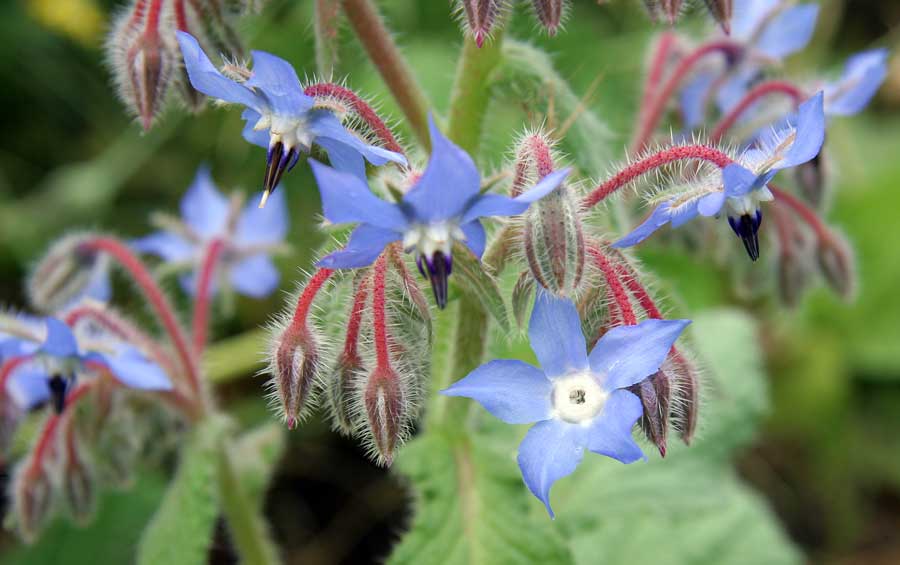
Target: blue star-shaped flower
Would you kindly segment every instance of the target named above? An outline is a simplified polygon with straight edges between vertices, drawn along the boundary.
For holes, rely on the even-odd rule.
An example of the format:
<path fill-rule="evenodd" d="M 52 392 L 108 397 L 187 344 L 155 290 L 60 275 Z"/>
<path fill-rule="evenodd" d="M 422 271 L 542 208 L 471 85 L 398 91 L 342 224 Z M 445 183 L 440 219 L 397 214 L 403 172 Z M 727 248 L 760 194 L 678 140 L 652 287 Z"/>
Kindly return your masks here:
<path fill-rule="evenodd" d="M 5 384 L 5 393 L 19 409 L 25 410 L 50 399 L 58 412 L 62 411 L 67 394 L 77 375 L 94 371 L 89 364 L 102 366 L 123 385 L 134 389 L 158 391 L 172 390 L 172 384 L 169 378 L 159 366 L 148 359 L 132 345 L 109 337 L 90 340 L 89 350 L 82 349 L 69 326 L 57 319 L 49 317 L 44 320 L 46 328 L 46 336 L 42 344 L 19 338 L 9 338 L 0 342 L 0 358 L 9 359 L 15 356 L 30 356 L 30 360 L 11 374 Z"/>
<path fill-rule="evenodd" d="M 267 208 L 259 208 L 250 202 L 241 210 L 218 191 L 207 168 L 201 167 L 180 204 L 182 221 L 169 230 L 156 232 L 133 242 L 132 247 L 138 251 L 157 255 L 165 261 L 199 270 L 205 247 L 214 240 L 221 240 L 225 246 L 219 265 L 223 267 L 231 287 L 241 294 L 255 298 L 265 297 L 277 288 L 281 276 L 270 257 L 282 244 L 289 227 L 286 201 L 282 193 L 274 193 Z M 194 272 L 181 276 L 180 281 L 185 292 L 192 294 L 197 291 Z"/>
<path fill-rule="evenodd" d="M 887 49 L 875 49 L 853 55 L 846 62 L 842 76 L 836 81 L 825 86 L 824 91 L 824 107 L 826 115 L 847 116 L 860 112 L 870 101 L 886 78 L 887 74 Z"/>
<path fill-rule="evenodd" d="M 329 268 L 356 268 L 370 265 L 390 242 L 401 241 L 408 252 L 414 252 L 421 272 L 430 279 L 437 304 L 443 309 L 447 299 L 447 279 L 452 269 L 451 249 L 455 241 L 464 242 L 479 259 L 484 251 L 487 236 L 479 218 L 493 216 L 510 216 L 522 213 L 532 203 L 555 189 L 569 173 L 568 169 L 555 171 L 542 179 L 534 188 L 515 198 L 497 194 L 480 194 L 480 174 L 468 154 L 445 138 L 429 117 L 432 153 L 424 174 L 397 204 L 382 200 L 371 192 L 364 180 L 313 161 L 311 165 L 322 196 L 323 212 L 326 219 L 334 223 L 358 223 L 345 248 L 329 255 L 319 261 L 319 266 Z"/>
<path fill-rule="evenodd" d="M 774 198 L 766 185 L 779 171 L 808 162 L 818 155 L 824 140 L 825 122 L 823 107 L 823 94 L 820 92 L 799 106 L 796 116 L 788 117 L 782 129 L 769 131 L 759 139 L 758 146 L 745 151 L 736 162 L 725 167 L 720 178 L 716 175 L 699 179 L 680 196 L 667 200 L 656 207 L 648 218 L 628 234 L 614 243 L 613 247 L 629 247 L 641 242 L 658 229 L 669 223 L 676 228 L 699 216 L 717 216 L 727 202 L 729 224 L 742 241 L 751 259 L 755 261 L 759 256 L 758 232 L 762 218 L 759 203 Z"/>
<path fill-rule="evenodd" d="M 473 398 L 498 419 L 511 424 L 535 423 L 519 446 L 518 461 L 525 483 L 534 495 L 544 503 L 552 518 L 549 493 L 555 481 L 572 473 L 581 460 L 584 448 L 629 464 L 645 456 L 632 437 L 631 429 L 643 413 L 641 400 L 625 389 L 656 373 L 679 335 L 690 322 L 686 320 L 648 320 L 634 326 L 620 326 L 607 332 L 588 355 L 577 310 L 571 301 L 540 290 L 537 296 L 529 327 L 529 340 L 540 365 L 539 369 L 519 360 L 495 360 L 483 365 L 441 393 L 446 395 Z"/>
<path fill-rule="evenodd" d="M 196 39 L 186 32 L 178 31 L 177 36 L 190 82 L 195 89 L 213 98 L 246 106 L 242 116 L 246 123 L 243 134 L 247 141 L 268 149 L 263 198 L 260 207 L 275 188 L 284 172 L 294 167 L 301 152 L 308 153 L 314 143 L 325 149 L 332 164 L 338 169 L 352 173 L 361 178 L 365 177 L 365 160 L 377 166 L 383 165 L 389 161 L 405 164 L 405 158 L 397 153 L 368 144 L 346 129 L 330 110 L 314 107 L 314 99 L 305 94 L 294 69 L 287 61 L 266 52 L 252 51 L 254 65 L 250 76 L 245 82 L 237 82 L 220 73 L 202 50 Z"/>

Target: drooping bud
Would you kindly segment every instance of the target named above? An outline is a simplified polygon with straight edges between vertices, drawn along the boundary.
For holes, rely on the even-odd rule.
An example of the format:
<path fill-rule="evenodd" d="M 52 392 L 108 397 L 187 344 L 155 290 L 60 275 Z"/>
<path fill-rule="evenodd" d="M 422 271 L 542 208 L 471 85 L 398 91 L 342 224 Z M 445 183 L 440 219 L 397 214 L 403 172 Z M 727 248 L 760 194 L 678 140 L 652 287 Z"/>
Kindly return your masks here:
<path fill-rule="evenodd" d="M 690 445 L 696 432 L 698 419 L 699 397 L 699 378 L 696 367 L 681 351 L 674 350 L 670 357 L 672 369 L 670 379 L 674 376 L 674 381 L 671 381 L 673 402 L 672 406 L 677 416 L 672 423 L 686 445 Z"/>
<path fill-rule="evenodd" d="M 846 300 L 852 300 L 856 286 L 855 267 L 855 259 L 850 247 L 843 237 L 831 231 L 828 237 L 819 238 L 816 253 L 819 268 L 829 286 Z"/>
<path fill-rule="evenodd" d="M 813 159 L 797 166 L 795 172 L 797 183 L 805 200 L 815 207 L 820 207 L 824 199 L 825 193 L 826 181 L 825 183 L 826 170 L 825 162 L 820 151 Z"/>
<path fill-rule="evenodd" d="M 399 376 L 389 367 L 378 368 L 369 376 L 364 393 L 364 403 L 367 422 L 367 431 L 373 442 L 373 453 L 379 463 L 387 467 L 392 464 L 394 451 L 401 441 L 404 432 L 405 404 Z"/>
<path fill-rule="evenodd" d="M 20 535 L 26 543 L 33 543 L 47 521 L 52 507 L 53 497 L 53 487 L 47 471 L 40 465 L 35 465 L 33 458 L 29 457 L 20 464 L 13 486 L 13 502 L 16 522 Z"/>
<path fill-rule="evenodd" d="M 791 307 L 796 307 L 799 303 L 803 293 L 808 284 L 810 277 L 810 273 L 805 261 L 801 258 L 792 253 L 790 254 L 780 253 L 777 262 L 778 289 L 780 301 L 786 306 Z"/>
<path fill-rule="evenodd" d="M 464 15 L 466 31 L 471 34 L 477 46 L 482 47 L 485 41 L 490 35 L 494 25 L 503 12 L 507 7 L 507 0 L 459 0 L 460 8 L 460 12 Z"/>
<path fill-rule="evenodd" d="M 30 301 L 34 308 L 45 313 L 57 312 L 84 297 L 102 301 L 108 300 L 110 291 L 109 278 L 110 261 L 107 255 L 83 251 L 81 244 L 94 236 L 86 234 L 78 234 L 62 238 L 53 244 L 31 273 L 26 286 Z"/>
<path fill-rule="evenodd" d="M 682 0 L 660 0 L 659 3 L 660 8 L 665 15 L 670 25 L 674 25 L 680 14 L 682 4 Z"/>
<path fill-rule="evenodd" d="M 137 461 L 141 455 L 142 441 L 139 434 L 148 427 L 146 422 L 138 422 L 133 409 L 129 406 L 123 406 L 120 402 L 115 404 L 109 412 L 104 425 L 100 427 L 96 443 L 94 447 L 96 455 L 95 460 L 97 467 L 97 479 L 102 484 L 125 489 L 133 484 Z M 154 443 L 158 442 L 158 438 L 153 437 Z"/>
<path fill-rule="evenodd" d="M 656 445 L 662 457 L 666 455 L 671 395 L 671 390 L 668 373 L 663 369 L 628 389 L 640 398 L 643 408 L 643 414 L 640 421 L 641 427 L 649 441 Z"/>
<path fill-rule="evenodd" d="M 96 505 L 96 488 L 92 470 L 88 464 L 84 451 L 85 447 L 79 440 L 73 426 L 69 426 L 66 432 L 65 458 L 62 470 L 62 492 L 73 518 L 80 524 L 86 524 L 93 515 Z"/>
<path fill-rule="evenodd" d="M 113 26 L 106 46 L 108 57 L 119 96 L 131 112 L 140 118 L 143 128 L 148 130 L 162 107 L 168 87 L 179 68 L 180 57 L 175 41 L 173 17 L 169 10 L 164 10 L 162 0 L 133 0 L 128 9 L 121 12 Z"/>
<path fill-rule="evenodd" d="M 725 34 L 730 34 L 731 26 L 731 21 L 733 10 L 733 0 L 704 0 L 709 12 L 722 29 Z"/>
<path fill-rule="evenodd" d="M 325 392 L 334 427 L 340 432 L 348 436 L 352 434 L 356 426 L 354 421 L 352 408 L 356 377 L 364 370 L 359 350 L 360 336 L 366 311 L 366 303 L 370 293 L 371 279 L 368 273 L 361 271 L 362 275 L 357 278 L 354 285 L 355 291 L 348 315 L 343 347 L 325 387 Z"/>
<path fill-rule="evenodd" d="M 565 9 L 565 0 L 532 0 L 534 11 L 539 21 L 551 37 L 557 33 L 564 15 Z"/>

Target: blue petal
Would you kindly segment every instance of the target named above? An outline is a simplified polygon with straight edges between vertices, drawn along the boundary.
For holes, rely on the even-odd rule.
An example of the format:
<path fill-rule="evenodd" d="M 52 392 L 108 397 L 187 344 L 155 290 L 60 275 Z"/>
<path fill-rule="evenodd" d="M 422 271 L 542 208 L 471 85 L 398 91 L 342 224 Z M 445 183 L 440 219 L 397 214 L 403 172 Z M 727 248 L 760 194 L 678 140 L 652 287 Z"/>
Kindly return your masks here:
<path fill-rule="evenodd" d="M 679 227 L 687 223 L 691 220 L 697 217 L 699 213 L 700 205 L 705 197 L 690 200 L 681 204 L 675 209 L 669 207 L 668 212 L 670 222 L 673 228 Z"/>
<path fill-rule="evenodd" d="M 351 174 L 365 183 L 367 183 L 365 161 L 362 155 L 354 148 L 341 142 L 331 138 L 321 137 L 316 137 L 316 143 L 326 151 L 330 163 L 333 168 L 339 171 Z"/>
<path fill-rule="evenodd" d="M 826 87 L 825 92 L 825 112 L 830 115 L 848 116 L 860 112 L 869 102 L 878 90 L 885 79 L 887 74 L 887 49 L 875 49 L 857 54 L 848 59 L 843 73 L 839 81 Z"/>
<path fill-rule="evenodd" d="M 671 220 L 669 209 L 671 202 L 664 202 L 656 207 L 648 218 L 629 233 L 612 244 L 612 247 L 620 248 L 633 246 L 643 241 L 653 233 Z"/>
<path fill-rule="evenodd" d="M 167 231 L 160 231 L 132 241 L 130 244 L 135 251 L 142 253 L 148 253 L 159 256 L 166 261 L 172 262 L 177 261 L 184 261 L 193 258 L 195 251 L 195 246 L 191 243 L 179 236 Z"/>
<path fill-rule="evenodd" d="M 34 366 L 25 366 L 14 371 L 8 378 L 6 382 L 6 394 L 21 410 L 29 410 L 49 399 L 50 393 L 46 372 Z"/>
<path fill-rule="evenodd" d="M 388 244 L 401 239 L 400 233 L 366 224 L 362 224 L 354 230 L 346 246 L 342 249 L 326 256 L 316 263 L 320 268 L 343 269 L 348 269 L 364 267 L 370 265 L 381 253 Z"/>
<path fill-rule="evenodd" d="M 715 193 L 708 194 L 700 198 L 697 204 L 697 210 L 699 214 L 707 217 L 714 216 L 719 213 L 726 200 L 726 196 L 725 192 L 713 192 Z"/>
<path fill-rule="evenodd" d="M 683 125 L 688 130 L 692 130 L 703 124 L 705 120 L 705 106 L 710 88 L 715 80 L 715 75 L 712 73 L 702 73 L 695 77 L 682 88 L 679 96 Z"/>
<path fill-rule="evenodd" d="M 642 451 L 635 441 L 632 435 L 632 429 L 637 420 L 643 415 L 643 408 L 639 398 L 627 390 L 616 390 L 610 395 L 601 411 L 592 423 L 587 438 L 587 446 L 590 451 L 610 457 L 626 464 L 634 462 L 645 457 Z"/>
<path fill-rule="evenodd" d="M 731 23 L 731 35 L 735 40 L 746 41 L 750 39 L 758 30 L 772 10 L 775 9 L 782 0 L 734 0 L 733 5 L 733 15 Z"/>
<path fill-rule="evenodd" d="M 550 173 L 543 177 L 535 186 L 516 197 L 515 200 L 519 202 L 532 203 L 543 198 L 559 186 L 571 172 L 571 168 L 564 168 Z"/>
<path fill-rule="evenodd" d="M 733 163 L 726 166 L 722 171 L 724 190 L 724 194 L 728 197 L 740 197 L 748 193 L 755 188 L 759 188 L 757 185 L 760 179 L 757 175 L 737 163 Z"/>
<path fill-rule="evenodd" d="M 484 228 L 479 220 L 475 220 L 461 225 L 460 228 L 466 237 L 465 242 L 474 255 L 481 259 L 485 249 L 486 243 L 486 234 Z"/>
<path fill-rule="evenodd" d="M 526 363 L 516 360 L 495 360 L 479 367 L 446 389 L 441 391 L 443 395 L 472 398 L 478 402 L 494 416 L 509 424 L 524 424 L 544 420 L 550 417 L 552 410 L 551 400 L 552 384 L 542 371 Z"/>
<path fill-rule="evenodd" d="M 256 130 L 255 126 L 261 118 L 260 114 L 251 108 L 247 108 L 242 113 L 241 117 L 246 122 L 242 132 L 244 139 L 252 144 L 265 148 L 268 148 L 270 144 L 270 136 L 269 129 L 260 130 Z"/>
<path fill-rule="evenodd" d="M 823 106 L 823 95 L 821 91 L 800 105 L 797 112 L 795 139 L 782 158 L 772 170 L 781 170 L 799 165 L 813 159 L 820 151 L 824 141 L 825 131 L 825 118 Z"/>
<path fill-rule="evenodd" d="M 318 138 L 328 138 L 347 146 L 363 157 L 373 165 L 380 166 L 390 161 L 406 165 L 405 157 L 395 152 L 379 147 L 368 144 L 348 130 L 334 114 L 326 110 L 318 110 L 311 115 L 309 127 L 316 136 L 316 143 L 322 144 Z"/>
<path fill-rule="evenodd" d="M 264 254 L 258 254 L 243 260 L 234 265 L 230 269 L 230 282 L 234 289 L 241 294 L 254 298 L 264 298 L 277 289 L 280 278 L 279 272 L 269 257 Z"/>
<path fill-rule="evenodd" d="M 62 358 L 67 357 L 77 357 L 79 353 L 78 345 L 75 337 L 68 325 L 55 318 L 49 317 L 45 319 L 47 335 L 45 340 L 38 351 L 53 356 Z"/>
<path fill-rule="evenodd" d="M 538 422 L 530 429 L 520 445 L 517 459 L 526 485 L 533 494 L 544 503 L 551 518 L 554 517 L 549 498 L 551 488 L 556 481 L 572 473 L 581 461 L 588 431 L 582 426 L 565 423 L 555 419 Z"/>
<path fill-rule="evenodd" d="M 435 124 L 432 116 L 428 116 L 431 135 L 431 147 L 432 151 L 427 168 L 417 184 L 404 196 L 404 201 L 414 208 L 417 220 L 426 222 L 449 219 L 462 215 L 470 202 L 480 191 L 480 175 L 473 161 L 467 153 L 444 137 Z"/>
<path fill-rule="evenodd" d="M 582 370 L 588 366 L 585 342 L 578 313 L 573 302 L 569 299 L 557 297 L 545 291 L 539 289 L 529 324 L 529 336 L 530 344 L 545 374 L 551 378 Z"/>
<path fill-rule="evenodd" d="M 171 390 L 173 386 L 168 376 L 158 365 L 148 359 L 138 350 L 132 346 L 123 344 L 117 347 L 114 353 L 102 356 L 103 362 L 109 369 L 114 378 L 130 388 L 145 390 Z"/>
<path fill-rule="evenodd" d="M 765 28 L 756 42 L 756 48 L 763 53 L 775 59 L 781 59 L 804 48 L 809 42 L 815 29 L 819 6 L 815 4 L 802 4 L 781 10 L 770 20 L 765 24 Z"/>
<path fill-rule="evenodd" d="M 176 31 L 176 35 L 179 43 L 190 82 L 195 89 L 211 97 L 223 100 L 227 102 L 242 104 L 260 111 L 266 104 L 252 91 L 245 86 L 223 76 L 216 68 L 202 50 L 196 39 L 186 32 Z"/>
<path fill-rule="evenodd" d="M 470 199 L 470 203 L 463 215 L 461 221 L 466 223 L 482 217 L 503 216 L 512 216 L 520 214 L 529 208 L 529 203 L 519 201 L 506 195 L 496 194 L 483 194 Z"/>
<path fill-rule="evenodd" d="M 246 204 L 238 220 L 235 235 L 235 242 L 240 245 L 273 245 L 282 242 L 288 233 L 289 225 L 289 219 L 286 198 L 283 191 L 276 191 L 271 193 L 264 208 L 259 208 L 257 204 L 261 195 L 253 198 Z"/>
<path fill-rule="evenodd" d="M 251 76 L 244 84 L 248 87 L 255 88 L 264 94 L 272 109 L 280 115 L 297 116 L 304 114 L 312 108 L 314 103 L 313 98 L 305 95 L 292 65 L 283 59 L 269 53 L 260 51 L 252 51 L 253 64 Z"/>
<path fill-rule="evenodd" d="M 751 85 L 759 79 L 761 72 L 757 67 L 750 65 L 740 67 L 728 75 L 727 79 L 716 89 L 716 103 L 721 113 L 726 114 L 736 106 L 746 95 Z M 759 107 L 759 103 L 756 103 L 740 115 L 739 123 L 745 122 L 753 118 L 753 112 L 755 108 Z"/>
<path fill-rule="evenodd" d="M 631 386 L 658 371 L 675 341 L 689 323 L 689 320 L 666 320 L 650 319 L 634 325 L 616 327 L 607 332 L 596 344 L 589 357 L 591 371 L 599 375 L 606 375 L 601 380 L 605 390 L 610 391 Z"/>
<path fill-rule="evenodd" d="M 207 238 L 224 233 L 230 210 L 230 201 L 218 191 L 213 181 L 208 167 L 202 166 L 198 170 L 194 181 L 182 199 L 180 204 L 181 214 L 187 224 L 201 237 Z"/>
<path fill-rule="evenodd" d="M 371 192 L 365 182 L 352 174 L 334 169 L 311 159 L 309 162 L 318 185 L 322 198 L 323 215 L 332 223 L 365 223 L 379 228 L 397 231 L 403 231 L 408 225 L 406 217 L 398 206 L 379 198 Z"/>

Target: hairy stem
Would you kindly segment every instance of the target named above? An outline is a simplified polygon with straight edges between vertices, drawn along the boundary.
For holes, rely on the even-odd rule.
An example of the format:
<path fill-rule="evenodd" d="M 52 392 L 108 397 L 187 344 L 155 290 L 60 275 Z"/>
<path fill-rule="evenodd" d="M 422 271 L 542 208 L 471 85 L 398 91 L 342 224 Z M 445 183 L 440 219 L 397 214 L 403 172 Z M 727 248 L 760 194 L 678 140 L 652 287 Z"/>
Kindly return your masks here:
<path fill-rule="evenodd" d="M 207 341 L 207 330 L 209 323 L 209 313 L 212 294 L 212 286 L 216 268 L 224 248 L 224 242 L 219 239 L 215 239 L 207 246 L 205 254 L 197 284 L 192 324 L 193 346 L 198 356 L 202 355 Z"/>
<path fill-rule="evenodd" d="M 338 62 L 338 29 L 340 5 L 339 0 L 315 0 L 314 28 L 317 71 L 320 76 L 330 80 L 333 76 Z"/>
<path fill-rule="evenodd" d="M 401 54 L 372 0 L 341 0 L 344 11 L 355 33 L 403 112 L 419 142 L 425 147 L 429 147 L 429 139 L 427 123 L 427 112 L 428 104 L 424 92 L 416 81 L 408 64 Z"/>

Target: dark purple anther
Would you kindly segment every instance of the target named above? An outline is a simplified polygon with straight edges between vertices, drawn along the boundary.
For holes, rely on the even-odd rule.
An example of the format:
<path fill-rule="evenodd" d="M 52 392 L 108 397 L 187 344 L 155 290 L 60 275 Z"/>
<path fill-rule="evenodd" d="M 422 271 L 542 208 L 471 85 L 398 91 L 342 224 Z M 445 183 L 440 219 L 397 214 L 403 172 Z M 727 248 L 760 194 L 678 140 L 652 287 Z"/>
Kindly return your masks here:
<path fill-rule="evenodd" d="M 741 239 L 748 254 L 752 261 L 756 261 L 759 257 L 759 248 L 758 231 L 761 224 L 762 215 L 760 210 L 756 210 L 755 215 L 745 214 L 737 218 L 729 216 L 728 221 L 733 230 Z"/>
<path fill-rule="evenodd" d="M 69 386 L 70 380 L 56 374 L 51 377 L 48 382 L 48 386 L 50 390 L 51 401 L 55 410 L 56 414 L 61 414 L 64 410 L 67 393 Z"/>
<path fill-rule="evenodd" d="M 432 257 L 424 257 L 424 264 L 427 271 L 427 276 L 430 280 L 434 296 L 437 304 L 440 309 L 445 309 L 448 296 L 448 279 L 452 269 L 452 259 L 450 255 L 444 255 L 444 252 L 436 251 Z M 423 258 L 421 255 L 417 260 L 417 265 L 424 276 L 426 274 L 423 269 Z"/>

